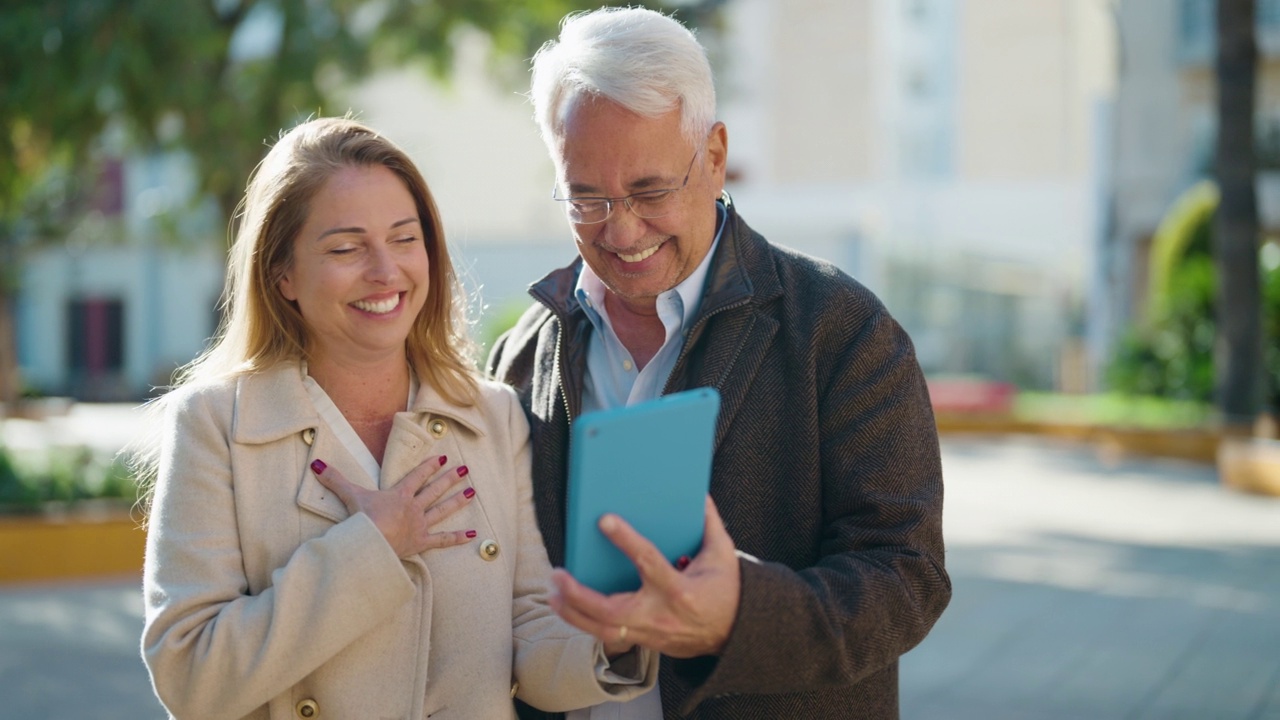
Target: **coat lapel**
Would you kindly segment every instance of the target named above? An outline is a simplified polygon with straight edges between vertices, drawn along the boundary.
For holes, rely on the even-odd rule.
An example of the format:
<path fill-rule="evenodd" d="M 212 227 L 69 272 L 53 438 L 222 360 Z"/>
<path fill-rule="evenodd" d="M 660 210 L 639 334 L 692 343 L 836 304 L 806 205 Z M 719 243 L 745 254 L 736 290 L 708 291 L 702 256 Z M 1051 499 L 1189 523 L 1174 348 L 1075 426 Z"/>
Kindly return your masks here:
<path fill-rule="evenodd" d="M 781 285 L 772 267 L 768 264 L 764 241 L 740 221 L 730 203 L 725 203 L 729 214 L 727 232 L 733 242 L 721 242 L 713 262 L 697 320 L 687 341 L 690 345 L 685 367 L 674 367 L 666 393 L 697 387 L 714 387 L 721 395 L 721 405 L 716 428 L 715 443 L 718 447 L 732 423 L 778 330 L 777 320 L 758 309 L 781 298 Z"/>
<path fill-rule="evenodd" d="M 449 403 L 428 382 L 420 381 L 419 390 L 411 409 L 395 416 L 384 454 L 379 485 L 383 489 L 392 487 L 416 467 L 429 458 L 447 455 L 456 463 L 461 457 L 457 449 L 457 432 L 467 432 L 480 437 L 485 435 L 484 417 L 476 405 L 463 407 Z"/>
<path fill-rule="evenodd" d="M 719 446 L 747 394 L 752 388 L 752 382 L 778 329 L 777 321 L 758 313 L 749 305 L 744 307 L 725 311 L 711 320 L 703 331 L 701 339 L 691 338 L 705 348 L 705 352 L 690 362 L 687 385 L 678 389 L 713 387 L 721 394 L 721 403 L 715 434 L 715 446 Z"/>
<path fill-rule="evenodd" d="M 267 370 L 242 377 L 238 383 L 233 435 L 234 442 L 248 444 L 265 444 L 296 436 L 303 461 L 299 470 L 301 477 L 295 501 L 300 507 L 335 522 L 345 520 L 350 515 L 341 500 L 317 481 L 309 466 L 317 458 L 333 466 L 350 481 L 371 490 L 393 485 L 430 455 L 448 454 L 449 447 L 456 447 L 452 434 L 461 429 L 483 436 L 483 419 L 477 407 L 457 407 L 448 403 L 428 384 L 423 381 L 412 409 L 396 415 L 383 459 L 381 478 L 369 478 L 338 439 L 321 420 L 304 386 L 301 367 L 296 363 L 283 363 Z M 429 429 L 434 419 L 443 420 L 445 433 L 433 434 Z"/>

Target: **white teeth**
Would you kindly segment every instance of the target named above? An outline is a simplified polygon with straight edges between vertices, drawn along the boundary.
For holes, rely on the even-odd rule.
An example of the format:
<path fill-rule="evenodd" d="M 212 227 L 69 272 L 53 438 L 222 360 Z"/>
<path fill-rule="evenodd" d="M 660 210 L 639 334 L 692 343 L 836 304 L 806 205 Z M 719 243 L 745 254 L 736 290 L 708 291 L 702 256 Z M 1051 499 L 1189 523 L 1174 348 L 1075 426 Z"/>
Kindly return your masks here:
<path fill-rule="evenodd" d="M 632 263 L 639 262 L 653 255 L 661 247 L 661 243 L 652 247 L 637 254 L 630 255 L 618 253 L 618 256 L 626 262 Z"/>
<path fill-rule="evenodd" d="M 384 300 L 375 302 L 365 301 L 356 301 L 351 304 L 362 311 L 376 314 L 385 314 L 395 309 L 399 303 L 399 295 Z"/>

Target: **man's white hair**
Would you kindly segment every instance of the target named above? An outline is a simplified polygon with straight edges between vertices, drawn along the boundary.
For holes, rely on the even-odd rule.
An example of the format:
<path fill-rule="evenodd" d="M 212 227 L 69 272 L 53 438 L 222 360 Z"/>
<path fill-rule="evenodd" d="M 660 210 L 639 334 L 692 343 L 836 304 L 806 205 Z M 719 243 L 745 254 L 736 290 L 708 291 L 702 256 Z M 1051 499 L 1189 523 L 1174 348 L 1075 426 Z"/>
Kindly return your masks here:
<path fill-rule="evenodd" d="M 546 42 L 534 56 L 530 97 L 540 131 L 549 148 L 554 149 L 562 114 L 583 95 L 607 99 L 641 116 L 655 118 L 678 108 L 681 112 L 681 133 L 693 146 L 701 143 L 715 121 L 716 103 L 713 76 L 706 52 L 691 31 L 672 17 L 644 8 L 608 8 L 565 16 L 559 39 Z"/>

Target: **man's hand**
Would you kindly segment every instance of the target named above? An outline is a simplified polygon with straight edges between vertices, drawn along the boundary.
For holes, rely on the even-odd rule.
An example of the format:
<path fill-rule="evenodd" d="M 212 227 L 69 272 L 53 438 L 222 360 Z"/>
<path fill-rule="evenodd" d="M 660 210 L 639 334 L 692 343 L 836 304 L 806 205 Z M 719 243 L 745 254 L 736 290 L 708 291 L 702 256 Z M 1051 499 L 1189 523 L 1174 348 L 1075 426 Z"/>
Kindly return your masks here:
<path fill-rule="evenodd" d="M 452 470 L 442 469 L 448 458 L 441 456 L 422 462 L 393 486 L 385 490 L 377 491 L 366 489 L 351 482 L 335 469 L 316 459 L 310 467 L 319 481 L 342 501 L 351 514 L 365 512 L 386 539 L 399 558 L 406 558 L 431 549 L 448 547 L 468 542 L 476 534 L 474 530 L 461 531 L 433 532 L 431 528 L 464 507 L 474 495 L 474 490 L 469 488 L 445 498 L 444 494 L 469 474 L 465 465 Z"/>
<path fill-rule="evenodd" d="M 720 653 L 728 638 L 739 606 L 741 578 L 736 550 L 710 497 L 706 501 L 704 541 L 700 552 L 682 572 L 671 565 L 658 549 L 619 517 L 611 514 L 601 517 L 599 529 L 633 562 L 640 574 L 642 586 L 638 591 L 605 596 L 579 583 L 563 569 L 556 569 L 551 577 L 558 591 L 551 596 L 550 604 L 564 620 L 611 645 L 634 643 L 679 659 Z"/>

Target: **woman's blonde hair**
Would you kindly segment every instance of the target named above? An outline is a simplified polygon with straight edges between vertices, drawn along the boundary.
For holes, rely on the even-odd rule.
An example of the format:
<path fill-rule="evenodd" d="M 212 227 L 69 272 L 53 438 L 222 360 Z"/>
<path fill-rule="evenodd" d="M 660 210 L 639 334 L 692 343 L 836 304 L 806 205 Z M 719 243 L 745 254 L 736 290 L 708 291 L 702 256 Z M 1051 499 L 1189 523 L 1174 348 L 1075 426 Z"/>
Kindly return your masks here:
<path fill-rule="evenodd" d="M 310 212 L 313 198 L 335 173 L 349 167 L 385 166 L 401 179 L 413 197 L 424 232 L 429 262 L 429 295 L 406 341 L 406 355 L 413 370 L 448 400 L 459 405 L 473 404 L 477 387 L 475 347 L 468 334 L 465 294 L 451 264 L 438 211 L 426 182 L 410 158 L 391 141 L 351 118 L 318 118 L 303 123 L 284 133 L 252 174 L 237 215 L 240 224 L 230 251 L 222 303 L 223 318 L 210 347 L 192 362 L 176 372 L 172 389 L 262 371 L 282 362 L 303 359 L 307 353 L 307 327 L 298 308 L 279 291 L 279 282 L 293 261 L 294 243 Z M 133 462 L 145 497 L 155 475 L 159 447 L 136 451 Z M 149 409 L 156 420 L 163 411 L 163 397 Z"/>

